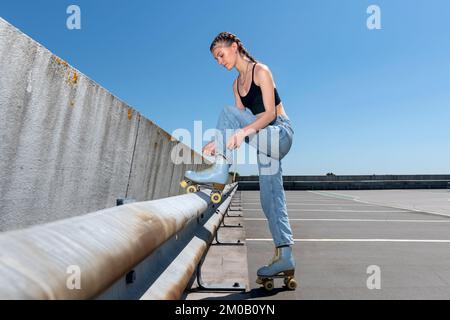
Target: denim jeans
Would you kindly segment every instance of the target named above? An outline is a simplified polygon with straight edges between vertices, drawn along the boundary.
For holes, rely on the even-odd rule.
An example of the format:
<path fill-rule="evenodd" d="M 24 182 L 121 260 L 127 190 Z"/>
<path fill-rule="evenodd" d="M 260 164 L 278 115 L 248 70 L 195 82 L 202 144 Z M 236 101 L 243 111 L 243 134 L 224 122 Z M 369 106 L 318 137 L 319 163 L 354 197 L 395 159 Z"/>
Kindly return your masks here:
<path fill-rule="evenodd" d="M 293 245 L 293 236 L 288 217 L 282 174 L 281 161 L 291 148 L 294 133 L 292 127 L 291 122 L 287 116 L 279 115 L 274 122 L 250 136 L 245 141 L 257 149 L 258 168 L 259 174 L 260 196 L 261 205 L 268 222 L 269 227 L 275 246 L 289 245 Z M 226 143 L 230 135 L 230 131 L 245 127 L 254 122 L 257 118 L 247 109 L 240 109 L 234 106 L 226 106 L 219 116 L 218 122 L 216 127 L 221 135 L 216 135 L 216 152 L 225 155 L 230 158 L 229 153 L 226 149 Z"/>

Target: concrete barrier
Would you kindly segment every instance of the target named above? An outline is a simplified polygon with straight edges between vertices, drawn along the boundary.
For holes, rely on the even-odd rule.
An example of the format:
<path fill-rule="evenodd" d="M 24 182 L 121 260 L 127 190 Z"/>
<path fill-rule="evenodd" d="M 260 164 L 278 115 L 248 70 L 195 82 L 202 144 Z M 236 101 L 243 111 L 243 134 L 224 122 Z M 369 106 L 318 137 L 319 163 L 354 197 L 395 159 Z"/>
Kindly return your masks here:
<path fill-rule="evenodd" d="M 331 175 L 329 176 L 283 176 L 283 182 L 285 190 L 362 190 L 385 189 L 445 189 L 450 181 L 450 175 L 361 175 L 341 176 Z M 259 176 L 240 176 L 237 180 L 239 183 L 239 190 L 259 190 Z"/>
<path fill-rule="evenodd" d="M 117 198 L 132 198 L 138 201 L 143 201 L 176 195 L 182 192 L 178 184 L 186 170 L 197 169 L 208 166 L 202 157 L 174 139 L 166 132 L 83 74 L 5 21 L 0 18 L 0 227 L 0 231 L 12 230 L 75 216 L 115 206 Z M 177 146 L 191 153 L 199 165 L 173 164 L 170 160 L 170 151 Z"/>
<path fill-rule="evenodd" d="M 152 272 L 153 268 L 164 266 L 164 255 L 178 271 L 171 274 L 173 279 L 183 279 L 176 283 L 180 289 L 171 294 L 160 292 L 161 297 L 175 298 L 185 286 L 193 271 L 189 266 L 194 265 L 197 260 L 194 256 L 183 260 L 181 264 L 177 264 L 178 250 L 184 252 L 185 244 L 191 242 L 197 231 L 205 229 L 215 233 L 216 225 L 210 226 L 214 219 L 217 207 L 212 205 L 207 191 L 201 191 L 196 193 L 143 202 L 127 204 L 64 220 L 0 234 L 0 246 L 2 250 L 0 257 L 0 299 L 49 299 L 136 298 L 145 292 L 161 271 Z M 143 260 L 147 265 L 138 276 L 140 283 L 138 287 L 128 286 L 133 277 L 131 272 Z M 222 209 L 228 205 L 231 198 L 227 196 L 237 188 L 235 184 L 226 186 Z M 197 255 L 201 255 L 206 247 L 199 240 L 195 243 L 201 247 L 186 246 L 186 250 L 193 249 Z M 207 234 L 205 238 L 212 238 L 213 234 Z M 158 255 L 153 254 L 159 249 Z"/>

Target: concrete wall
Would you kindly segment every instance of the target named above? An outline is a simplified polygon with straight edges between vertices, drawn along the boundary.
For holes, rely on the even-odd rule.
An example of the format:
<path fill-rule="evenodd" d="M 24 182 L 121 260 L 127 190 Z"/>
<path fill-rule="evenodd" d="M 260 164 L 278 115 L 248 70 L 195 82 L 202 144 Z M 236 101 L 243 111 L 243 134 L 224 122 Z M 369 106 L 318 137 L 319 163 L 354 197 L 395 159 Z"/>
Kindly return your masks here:
<path fill-rule="evenodd" d="M 195 154 L 184 145 L 171 139 L 170 135 L 64 61 L 54 55 L 45 48 L 0 18 L 0 232 L 79 215 L 116 205 L 116 198 L 128 197 L 141 201 L 176 195 L 183 192 L 178 185 L 186 169 L 197 169 L 208 165 L 174 165 L 170 160 L 170 152 L 175 146 L 185 148 L 201 161 L 201 156 Z"/>
<path fill-rule="evenodd" d="M 283 176 L 284 190 L 362 190 L 385 189 L 445 189 L 450 186 L 450 175 L 354 175 L 350 176 Z M 237 180 L 239 183 L 239 190 L 259 190 L 258 176 L 240 176 Z"/>
<path fill-rule="evenodd" d="M 343 175 L 325 176 L 327 175 L 319 176 L 283 176 L 283 181 L 302 181 L 306 182 L 339 181 L 343 182 L 346 181 L 405 181 L 409 180 L 410 181 L 440 181 L 438 180 L 445 181 L 450 180 L 450 175 L 441 174 L 439 175 Z M 239 181 L 258 181 L 260 177 L 256 176 L 240 176 L 236 179 Z"/>

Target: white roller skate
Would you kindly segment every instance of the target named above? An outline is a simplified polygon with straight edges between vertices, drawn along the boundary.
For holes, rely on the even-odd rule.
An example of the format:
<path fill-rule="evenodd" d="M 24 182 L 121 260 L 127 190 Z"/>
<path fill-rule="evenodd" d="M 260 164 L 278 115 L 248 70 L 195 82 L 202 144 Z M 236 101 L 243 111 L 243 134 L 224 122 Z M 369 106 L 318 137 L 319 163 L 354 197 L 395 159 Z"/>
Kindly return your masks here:
<path fill-rule="evenodd" d="M 295 290 L 298 284 L 294 277 L 295 269 L 295 261 L 292 255 L 292 248 L 289 246 L 285 246 L 283 247 L 279 247 L 275 249 L 275 254 L 270 264 L 261 268 L 257 272 L 258 279 L 257 277 L 256 283 L 263 285 L 264 288 L 269 291 L 274 288 L 274 278 L 284 278 L 284 284 L 287 288 L 291 290 Z"/>
<path fill-rule="evenodd" d="M 209 189 L 212 189 L 210 197 L 212 202 L 216 204 L 220 202 L 222 198 L 222 193 L 225 186 L 229 178 L 229 169 L 231 165 L 226 162 L 223 156 L 217 155 L 215 164 L 208 168 L 204 170 L 196 172 L 194 171 L 185 171 L 185 179 L 180 184 L 182 188 L 186 188 L 186 192 L 189 193 L 200 191 L 201 187 L 205 187 Z"/>

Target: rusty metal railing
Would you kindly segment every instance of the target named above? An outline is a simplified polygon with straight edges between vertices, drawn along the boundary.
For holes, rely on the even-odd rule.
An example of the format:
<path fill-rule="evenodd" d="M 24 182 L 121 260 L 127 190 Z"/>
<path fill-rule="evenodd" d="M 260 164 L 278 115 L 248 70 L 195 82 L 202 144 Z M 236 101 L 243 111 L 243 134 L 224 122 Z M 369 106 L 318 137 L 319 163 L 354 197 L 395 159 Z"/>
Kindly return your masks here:
<path fill-rule="evenodd" d="M 178 293 L 168 289 L 166 295 L 152 295 L 152 288 L 159 286 L 160 276 L 165 276 L 165 271 L 169 270 L 180 288 L 184 289 L 187 279 L 194 271 L 191 266 L 196 264 L 201 251 L 208 247 L 197 236 L 199 228 L 211 233 L 217 229 L 215 225 L 216 213 L 229 205 L 232 192 L 236 190 L 237 183 L 225 186 L 223 202 L 217 205 L 212 204 L 207 191 L 144 202 L 137 202 L 99 211 L 85 215 L 20 230 L 7 232 L 0 234 L 0 299 L 84 299 L 107 298 L 138 298 L 142 296 L 158 298 L 177 298 Z M 159 292 L 163 292 L 160 286 Z"/>

